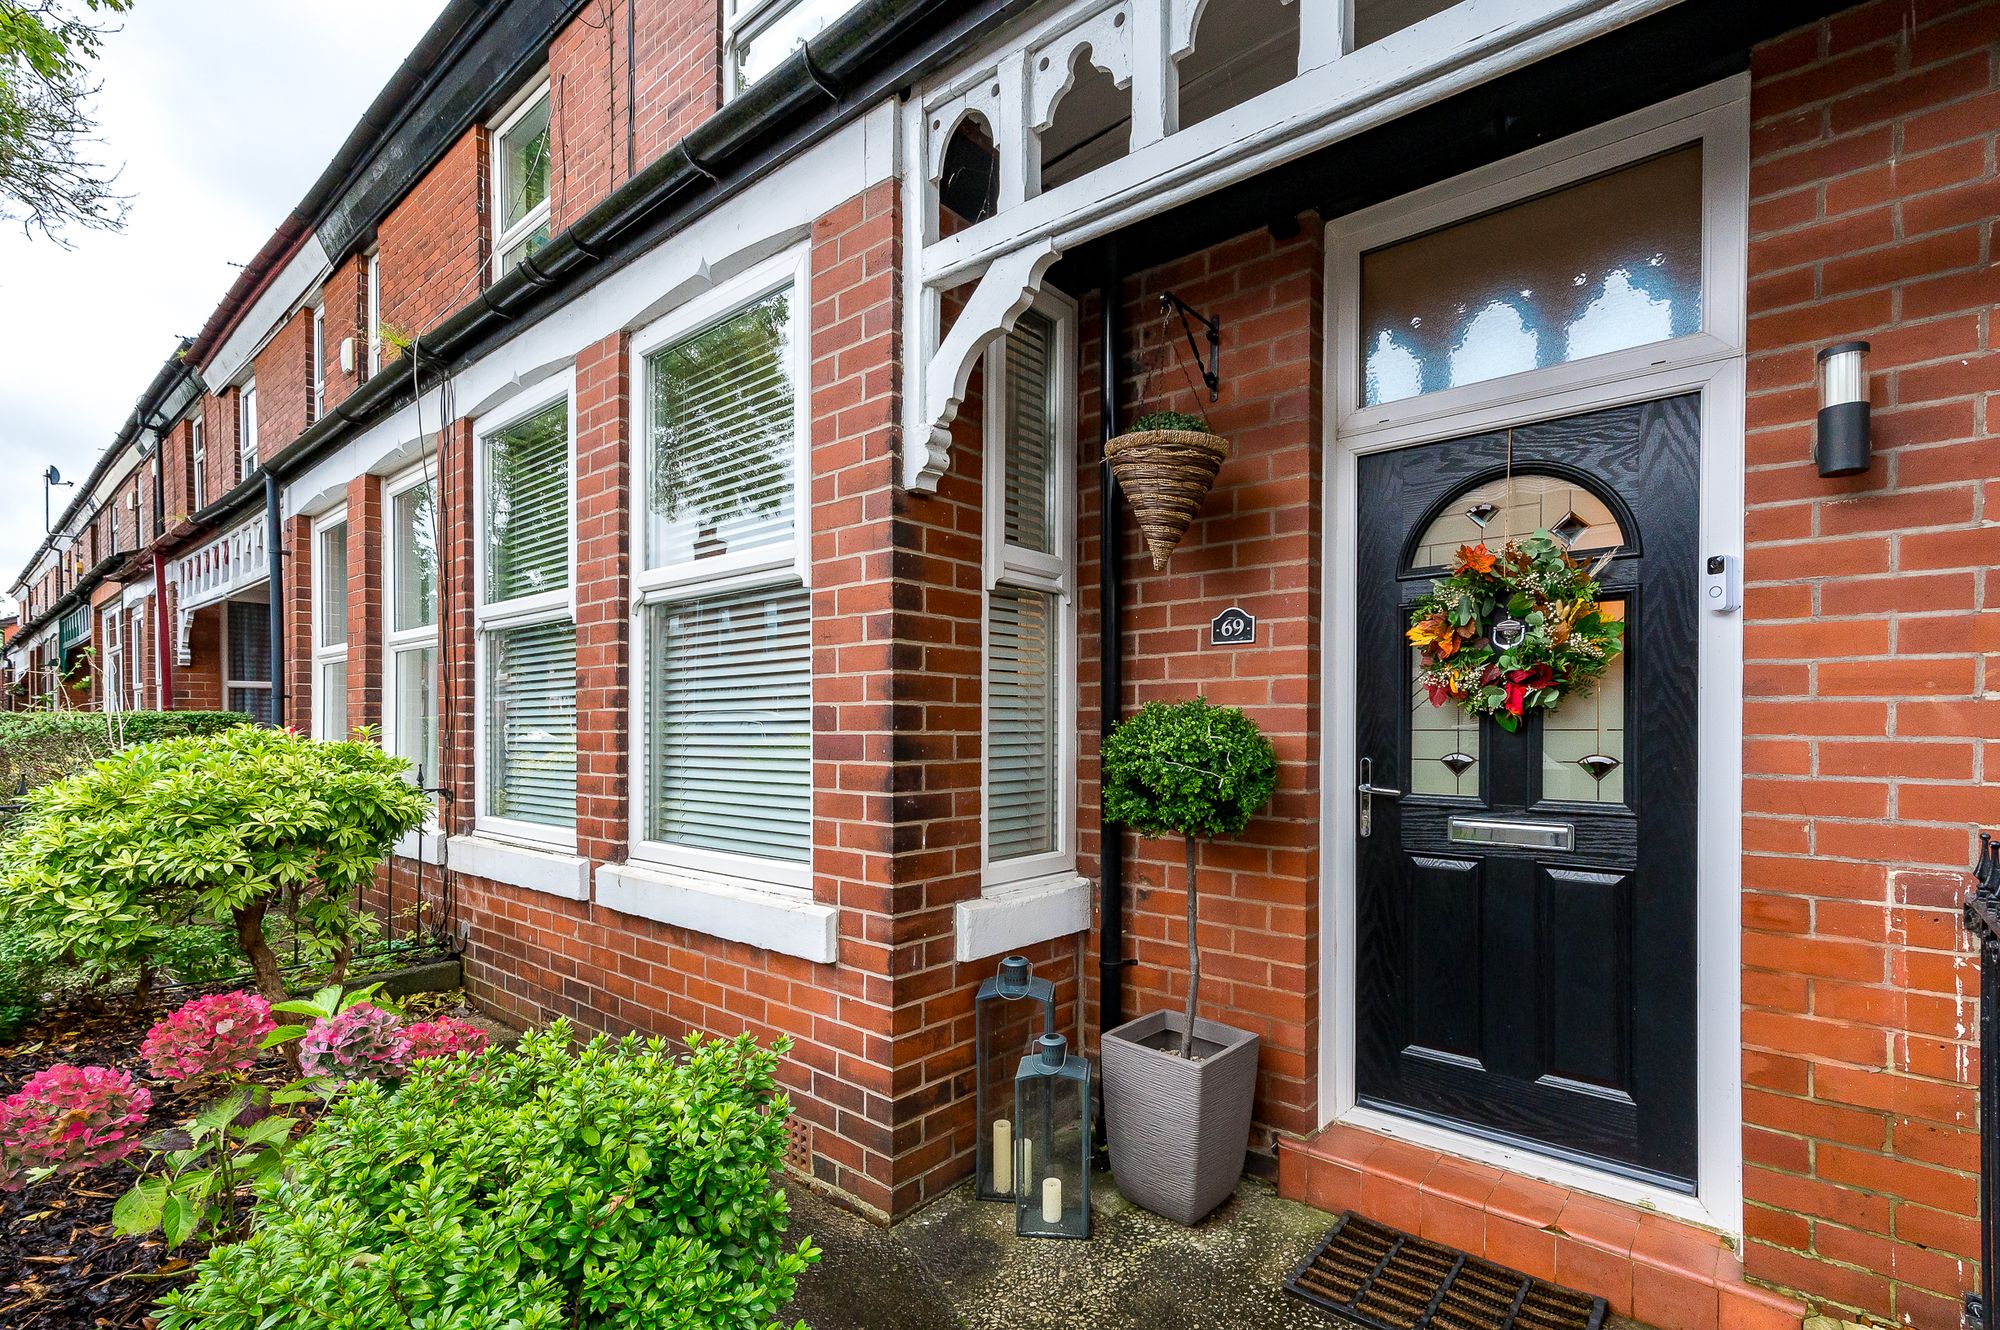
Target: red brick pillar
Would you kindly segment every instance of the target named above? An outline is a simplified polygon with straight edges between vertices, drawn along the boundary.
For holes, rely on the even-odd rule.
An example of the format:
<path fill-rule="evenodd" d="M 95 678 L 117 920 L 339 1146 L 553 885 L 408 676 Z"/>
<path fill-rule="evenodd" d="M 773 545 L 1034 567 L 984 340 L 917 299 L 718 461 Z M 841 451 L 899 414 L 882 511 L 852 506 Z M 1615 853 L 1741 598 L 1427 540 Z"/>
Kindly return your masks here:
<path fill-rule="evenodd" d="M 628 661 L 631 570 L 629 529 L 632 510 L 628 339 L 620 333 L 588 347 L 577 357 L 575 390 L 577 429 L 575 445 L 577 720 L 577 853 L 597 863 L 623 861 L 628 847 Z"/>
<path fill-rule="evenodd" d="M 372 726 L 378 733 L 383 723 L 382 704 L 383 635 L 385 619 L 391 611 L 383 590 L 383 489 L 381 477 L 363 474 L 349 481 L 346 505 L 348 727 Z"/>
<path fill-rule="evenodd" d="M 277 719 L 304 734 L 311 734 L 313 707 L 313 557 L 312 518 L 296 515 L 283 521 L 283 593 L 285 600 L 284 641 L 273 643 L 273 651 L 282 651 L 286 683 L 285 714 Z"/>
<path fill-rule="evenodd" d="M 1751 1276 L 1922 1330 L 1957 1326 L 1960 1294 L 1977 1283 L 1976 960 L 1956 917 L 1976 827 L 2000 820 L 1993 737 L 2000 729 L 1993 658 L 2000 639 L 1990 568 L 2000 560 L 2000 355 L 1993 217 L 2000 209 L 2000 80 L 1992 60 L 2000 3 L 1911 5 L 1876 0 L 1764 45 L 1753 56 L 1746 512 L 1743 1021 L 1746 1268 Z M 1864 475 L 1822 480 L 1812 462 L 1815 351 L 1854 337 L 1870 341 L 1875 463 Z"/>
<path fill-rule="evenodd" d="M 470 832 L 474 813 L 475 712 L 474 701 L 473 561 L 476 556 L 472 489 L 473 433 L 471 420 L 458 420 L 443 432 L 439 457 L 439 481 L 442 583 L 439 594 L 441 665 L 439 785 L 452 792 L 447 807 L 441 810 L 441 824 L 448 833 Z"/>

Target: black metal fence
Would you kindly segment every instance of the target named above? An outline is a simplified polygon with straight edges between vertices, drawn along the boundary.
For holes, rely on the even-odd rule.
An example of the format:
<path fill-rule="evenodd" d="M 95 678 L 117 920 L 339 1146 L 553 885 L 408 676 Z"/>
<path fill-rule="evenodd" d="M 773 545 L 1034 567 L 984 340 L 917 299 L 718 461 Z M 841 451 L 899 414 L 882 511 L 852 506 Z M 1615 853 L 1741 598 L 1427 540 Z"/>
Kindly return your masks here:
<path fill-rule="evenodd" d="M 2000 1250 L 2000 841 L 1982 833 L 1979 854 L 1973 869 L 1973 889 L 1964 902 L 1964 925 L 1979 940 L 1980 956 L 1978 1129 L 1980 1141 L 1980 1215 L 1981 1269 L 1979 1289 L 1966 1295 L 1964 1322 L 1969 1330 L 1988 1330 L 1994 1310 L 2000 1307 L 2000 1271 L 1995 1271 Z"/>

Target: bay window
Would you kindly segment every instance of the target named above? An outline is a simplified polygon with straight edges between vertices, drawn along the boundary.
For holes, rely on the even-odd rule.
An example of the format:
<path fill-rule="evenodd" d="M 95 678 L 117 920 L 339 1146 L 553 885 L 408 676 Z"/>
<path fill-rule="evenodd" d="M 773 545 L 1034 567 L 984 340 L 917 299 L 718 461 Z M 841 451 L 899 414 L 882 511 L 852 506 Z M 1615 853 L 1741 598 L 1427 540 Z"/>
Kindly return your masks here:
<path fill-rule="evenodd" d="M 641 682 L 635 731 L 634 858 L 665 868 L 762 887 L 806 891 L 810 886 L 812 788 L 810 608 L 800 478 L 809 437 L 805 410 L 807 297 L 802 259 L 787 255 L 751 271 L 741 282 L 679 312 L 634 342 L 634 371 L 641 397 L 637 587 L 642 609 L 634 677 Z"/>
<path fill-rule="evenodd" d="M 1012 886 L 1074 873 L 1075 661 L 1073 534 L 1073 312 L 1059 298 L 1043 297 L 985 357 L 986 483 L 985 487 L 984 882 L 989 889 Z"/>
<path fill-rule="evenodd" d="M 476 616 L 481 690 L 478 709 L 480 774 L 477 821 L 480 830 L 522 840 L 567 847 L 574 843 L 576 771 L 576 710 L 575 635 L 571 586 L 571 407 L 567 383 L 561 394 L 484 432 L 478 450 L 481 552 Z"/>
<path fill-rule="evenodd" d="M 385 499 L 385 580 L 389 589 L 384 637 L 384 750 L 411 763 L 411 779 L 432 785 L 438 780 L 440 660 L 438 625 L 438 552 L 435 486 L 426 466 L 390 483 Z"/>
<path fill-rule="evenodd" d="M 325 740 L 346 740 L 350 734 L 348 722 L 348 524 L 344 511 L 318 521 L 314 528 L 312 642 L 312 717 L 314 738 Z"/>

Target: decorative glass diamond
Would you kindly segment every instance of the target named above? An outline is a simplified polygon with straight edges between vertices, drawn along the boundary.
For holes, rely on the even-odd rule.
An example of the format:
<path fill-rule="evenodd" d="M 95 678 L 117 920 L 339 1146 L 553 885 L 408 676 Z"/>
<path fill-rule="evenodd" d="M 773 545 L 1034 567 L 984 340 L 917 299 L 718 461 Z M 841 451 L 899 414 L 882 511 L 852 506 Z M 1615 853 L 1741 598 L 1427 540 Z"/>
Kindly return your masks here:
<path fill-rule="evenodd" d="M 1589 528 L 1590 523 L 1571 510 L 1549 528 L 1550 534 L 1562 541 L 1565 546 L 1574 547 L 1575 543 Z"/>
<path fill-rule="evenodd" d="M 1464 510 L 1464 515 L 1470 519 L 1474 524 L 1483 529 L 1487 526 L 1499 510 L 1496 504 L 1489 502 L 1480 502 Z"/>
<path fill-rule="evenodd" d="M 1454 776 L 1460 776 L 1476 762 L 1476 758 L 1466 753 L 1455 751 L 1437 759 L 1450 770 Z"/>
<path fill-rule="evenodd" d="M 1576 765 L 1584 769 L 1595 781 L 1600 783 L 1622 764 L 1620 759 L 1600 753 L 1594 753 L 1576 760 Z"/>

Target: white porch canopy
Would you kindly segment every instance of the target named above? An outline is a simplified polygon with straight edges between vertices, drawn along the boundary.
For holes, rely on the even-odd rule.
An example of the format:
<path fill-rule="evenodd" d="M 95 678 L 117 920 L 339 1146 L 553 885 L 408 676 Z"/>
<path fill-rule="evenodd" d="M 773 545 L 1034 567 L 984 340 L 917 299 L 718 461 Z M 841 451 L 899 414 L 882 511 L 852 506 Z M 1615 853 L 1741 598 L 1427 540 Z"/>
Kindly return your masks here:
<path fill-rule="evenodd" d="M 170 582 L 178 588 L 175 641 L 176 663 L 184 667 L 192 664 L 189 634 L 194 613 L 205 606 L 221 602 L 269 580 L 270 568 L 264 516 L 261 512 L 187 554 L 174 559 L 168 569 Z"/>

